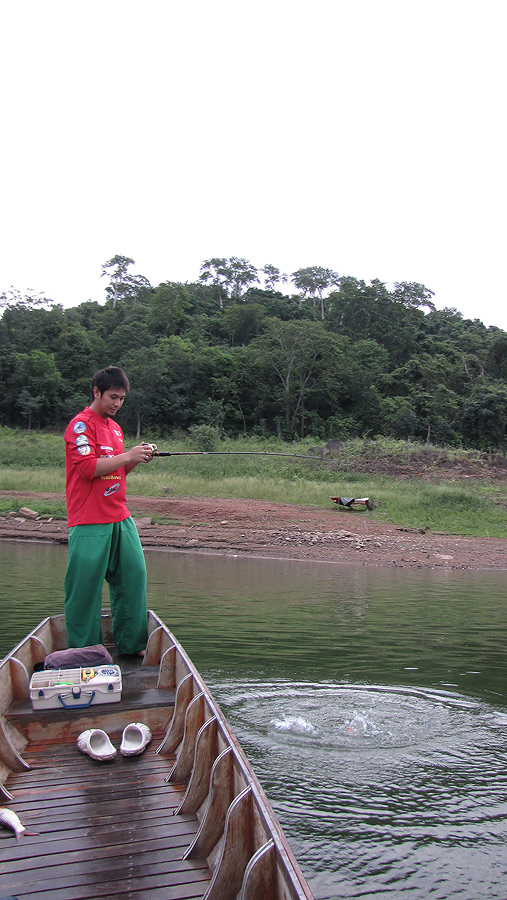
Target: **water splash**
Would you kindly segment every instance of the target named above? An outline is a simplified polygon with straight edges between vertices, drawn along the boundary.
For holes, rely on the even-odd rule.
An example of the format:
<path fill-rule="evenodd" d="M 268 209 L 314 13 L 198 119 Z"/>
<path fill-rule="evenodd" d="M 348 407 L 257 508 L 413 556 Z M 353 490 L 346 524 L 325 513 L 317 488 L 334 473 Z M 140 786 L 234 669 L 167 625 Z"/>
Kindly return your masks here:
<path fill-rule="evenodd" d="M 235 681 L 216 672 L 211 686 L 234 728 L 291 839 L 297 857 L 312 874 L 312 888 L 315 898 L 401 896 L 415 900 L 430 896 L 438 900 L 505 900 L 505 880 L 507 876 L 507 770 L 507 713 L 484 700 L 438 687 L 247 679 Z"/>
<path fill-rule="evenodd" d="M 376 719 L 373 710 L 369 710 L 363 713 L 354 711 L 351 717 L 345 720 L 342 730 L 345 734 L 352 736 L 373 737 L 382 736 L 386 739 L 391 739 L 393 735 L 391 731 L 388 727 L 382 727 Z"/>
<path fill-rule="evenodd" d="M 301 716 L 295 716 L 283 714 L 282 719 L 272 719 L 270 723 L 274 727 L 276 731 L 285 733 L 289 732 L 295 734 L 316 736 L 318 733 L 318 729 L 310 722 Z"/>

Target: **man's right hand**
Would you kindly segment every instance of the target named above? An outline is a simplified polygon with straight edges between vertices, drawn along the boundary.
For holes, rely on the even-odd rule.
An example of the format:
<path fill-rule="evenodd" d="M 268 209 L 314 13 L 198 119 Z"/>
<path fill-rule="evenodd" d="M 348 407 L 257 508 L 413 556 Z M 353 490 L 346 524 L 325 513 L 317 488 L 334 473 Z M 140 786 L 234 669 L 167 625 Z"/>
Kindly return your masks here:
<path fill-rule="evenodd" d="M 131 469 L 141 463 L 149 463 L 153 457 L 151 445 L 146 443 L 142 443 L 135 446 L 127 452 L 128 461 L 127 465 Z"/>

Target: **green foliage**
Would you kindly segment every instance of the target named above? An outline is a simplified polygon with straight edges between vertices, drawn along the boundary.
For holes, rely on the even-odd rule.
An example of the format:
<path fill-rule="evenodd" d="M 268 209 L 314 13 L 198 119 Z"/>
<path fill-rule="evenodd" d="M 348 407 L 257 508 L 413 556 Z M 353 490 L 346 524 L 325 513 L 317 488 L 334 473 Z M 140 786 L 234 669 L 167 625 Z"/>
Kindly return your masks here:
<path fill-rule="evenodd" d="M 321 319 L 325 319 L 325 292 L 330 290 L 333 286 L 340 283 L 339 275 L 331 269 L 318 266 L 312 266 L 299 269 L 292 274 L 292 280 L 297 289 L 301 292 L 301 296 L 302 300 L 311 299 L 313 304 L 314 310 L 317 311 L 317 303 L 320 308 L 320 315 Z"/>
<path fill-rule="evenodd" d="M 218 444 L 219 434 L 217 429 L 209 425 L 194 425 L 189 428 L 188 432 L 193 445 L 198 451 L 214 451 Z"/>
<path fill-rule="evenodd" d="M 153 334 L 159 333 L 167 336 L 178 333 L 183 329 L 192 305 L 191 297 L 186 287 L 178 283 L 169 282 L 160 285 L 154 293 L 150 305 L 148 320 L 148 326 Z"/>
<path fill-rule="evenodd" d="M 216 449 L 227 455 L 194 455 L 154 459 L 150 466 L 138 466 L 129 477 L 129 493 L 147 497 L 208 496 L 241 498 L 332 508 L 331 496 L 369 496 L 376 505 L 372 512 L 358 513 L 366 526 L 369 520 L 389 522 L 402 527 L 467 534 L 507 537 L 507 513 L 501 489 L 496 492 L 489 476 L 507 470 L 505 458 L 475 451 L 437 448 L 407 441 L 344 440 L 330 460 L 268 456 L 269 453 L 292 453 L 304 458 L 312 448 L 310 441 L 291 442 L 257 439 L 220 440 L 218 434 L 208 426 L 198 426 L 192 438 L 178 434 L 163 440 L 154 435 L 160 450 Z M 4 428 L 0 428 L 0 490 L 63 493 L 65 484 L 63 436 Z M 48 500 L 31 498 L 29 505 L 43 515 L 65 516 L 63 499 Z M 453 474 L 460 470 L 469 477 L 459 482 L 452 482 L 445 477 L 451 467 Z M 0 509 L 6 512 L 12 508 L 12 500 L 3 499 Z M 426 472 L 424 481 L 415 474 Z"/>
<path fill-rule="evenodd" d="M 331 437 L 347 439 L 380 435 L 452 446 L 506 451 L 507 447 L 507 333 L 464 318 L 455 310 L 435 310 L 430 289 L 417 282 L 396 282 L 390 290 L 377 278 L 368 283 L 315 265 L 292 272 L 293 296 L 277 290 L 290 279 L 270 263 L 259 269 L 243 258 L 223 257 L 204 260 L 196 284 L 166 281 L 153 288 L 144 276 L 132 274 L 133 258 L 116 254 L 103 267 L 106 303 L 87 302 L 66 310 L 41 296 L 12 290 L 0 295 L 0 425 L 35 429 L 62 428 L 88 401 L 89 382 L 95 369 L 111 363 L 125 367 L 132 389 L 118 420 L 130 434 L 169 433 L 201 425 L 217 429 L 221 437 L 242 435 L 320 440 Z"/>
<path fill-rule="evenodd" d="M 144 276 L 138 275 L 132 275 L 128 270 L 130 266 L 136 264 L 133 259 L 119 255 L 115 255 L 112 259 L 105 263 L 102 268 L 102 276 L 108 276 L 110 280 L 105 290 L 113 309 L 119 301 L 125 303 L 135 303 L 150 287 L 149 281 Z"/>
<path fill-rule="evenodd" d="M 463 404 L 462 424 L 469 443 L 484 449 L 490 446 L 505 446 L 507 429 L 507 394 L 504 386 L 479 383 L 474 386 Z"/>
<path fill-rule="evenodd" d="M 247 287 L 258 280 L 258 273 L 256 268 L 246 260 L 234 257 L 228 258 L 212 258 L 204 261 L 201 267 L 200 280 L 205 283 L 211 283 L 217 288 L 220 305 L 222 308 L 224 297 L 239 298 Z"/>

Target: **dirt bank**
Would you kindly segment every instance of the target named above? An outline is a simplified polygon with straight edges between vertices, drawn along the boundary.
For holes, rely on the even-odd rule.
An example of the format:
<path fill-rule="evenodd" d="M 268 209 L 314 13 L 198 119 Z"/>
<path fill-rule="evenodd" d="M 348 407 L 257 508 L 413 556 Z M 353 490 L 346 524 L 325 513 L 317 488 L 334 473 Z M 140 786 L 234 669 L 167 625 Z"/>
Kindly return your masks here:
<path fill-rule="evenodd" d="M 350 563 L 379 566 L 475 569 L 507 569 L 507 540 L 466 537 L 405 530 L 373 521 L 369 513 L 360 511 L 344 511 L 335 506 L 322 509 L 253 501 L 198 498 L 163 499 L 131 496 L 128 505 L 137 522 L 143 546 L 150 549 L 179 550 Z M 63 520 L 33 520 L 12 514 L 0 517 L 0 539 L 67 543 L 67 527 Z M 63 495 L 33 494 L 22 492 L 0 492 L 1 498 L 11 498 L 13 512 L 30 505 L 36 497 L 64 499 Z M 150 524 L 151 516 L 166 517 L 170 524 Z"/>

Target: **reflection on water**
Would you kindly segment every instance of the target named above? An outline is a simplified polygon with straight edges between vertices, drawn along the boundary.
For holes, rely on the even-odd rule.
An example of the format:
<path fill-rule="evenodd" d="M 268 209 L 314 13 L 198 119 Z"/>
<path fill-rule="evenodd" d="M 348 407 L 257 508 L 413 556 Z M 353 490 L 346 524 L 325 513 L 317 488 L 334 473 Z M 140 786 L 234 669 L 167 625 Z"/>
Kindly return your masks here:
<path fill-rule="evenodd" d="M 507 860 L 507 621 L 505 605 L 507 574 L 385 569 L 153 552 L 148 554 L 149 605 L 167 622 L 195 661 L 237 733 L 283 825 L 317 900 L 338 897 L 464 898 L 506 898 Z M 3 624 L 0 650 L 3 654 L 46 614 L 62 611 L 66 548 L 0 544 L 0 580 Z"/>

